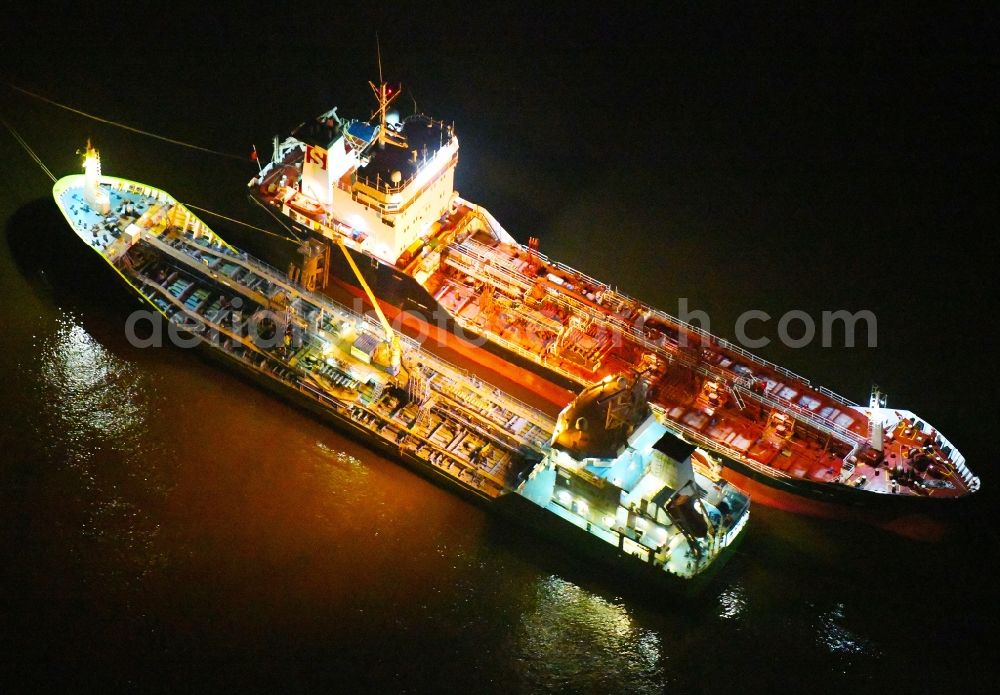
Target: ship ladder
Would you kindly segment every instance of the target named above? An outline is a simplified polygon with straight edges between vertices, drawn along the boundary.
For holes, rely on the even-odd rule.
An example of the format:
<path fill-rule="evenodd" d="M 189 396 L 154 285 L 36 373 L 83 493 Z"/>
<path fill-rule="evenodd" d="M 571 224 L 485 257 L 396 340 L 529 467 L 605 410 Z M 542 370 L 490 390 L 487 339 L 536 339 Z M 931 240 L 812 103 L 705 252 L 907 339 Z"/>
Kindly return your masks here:
<path fill-rule="evenodd" d="M 733 395 L 735 401 L 740 409 L 741 410 L 745 410 L 746 408 L 745 402 L 743 400 L 738 387 L 736 384 L 730 384 L 730 391 Z"/>

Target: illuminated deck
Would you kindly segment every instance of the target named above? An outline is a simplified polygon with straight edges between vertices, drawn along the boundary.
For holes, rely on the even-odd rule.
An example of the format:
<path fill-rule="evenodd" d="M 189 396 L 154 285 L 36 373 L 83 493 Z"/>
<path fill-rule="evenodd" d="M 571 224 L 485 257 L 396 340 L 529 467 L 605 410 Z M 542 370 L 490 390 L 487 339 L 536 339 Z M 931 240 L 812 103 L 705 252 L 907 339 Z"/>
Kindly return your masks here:
<path fill-rule="evenodd" d="M 621 524 L 607 529 L 605 515 L 591 524 L 583 507 L 560 506 L 565 495 L 551 488 L 555 502 L 546 503 L 544 482 L 526 486 L 525 480 L 550 481 L 558 465 L 550 459 L 556 423 L 549 417 L 427 351 L 401 335 L 402 365 L 391 360 L 379 367 L 376 349 L 385 338 L 382 327 L 324 296 L 308 292 L 279 271 L 225 243 L 184 206 L 162 191 L 124 180 L 90 176 L 90 194 L 104 212 L 96 214 L 79 196 L 81 177 L 67 177 L 55 183 L 54 197 L 76 233 L 102 256 L 116 272 L 170 322 L 168 336 L 202 346 L 258 377 L 258 381 L 322 414 L 419 469 L 439 476 L 487 501 L 504 497 L 504 508 L 576 544 L 599 544 L 603 557 L 647 573 L 691 579 L 712 564 L 740 533 L 748 517 L 748 497 L 722 480 L 692 473 L 671 488 L 656 475 L 641 475 L 632 469 L 653 467 L 663 476 L 670 464 L 627 452 L 616 472 L 628 477 L 629 498 L 614 477 L 598 484 L 620 507 Z M 645 514 L 655 522 L 648 530 L 638 518 Z M 580 480 L 598 480 L 600 475 L 583 471 Z M 638 497 L 648 493 L 657 495 L 655 503 Z M 665 431 L 649 414 L 645 420 Z M 656 517 L 653 504 L 665 505 Z"/>
<path fill-rule="evenodd" d="M 920 455 L 888 437 L 883 457 L 873 450 L 868 438 L 869 418 L 866 409 L 729 343 L 622 294 L 605 285 L 522 246 L 501 242 L 481 233 L 449 243 L 439 268 L 425 284 L 462 325 L 478 332 L 545 367 L 585 385 L 630 368 L 651 370 L 654 375 L 651 397 L 659 417 L 688 438 L 771 477 L 805 479 L 820 483 L 842 483 L 874 493 L 944 497 L 965 495 L 979 487 L 959 453 L 927 425 L 919 436 Z M 911 413 L 890 410 L 881 417 L 891 423 L 908 416 L 912 425 L 920 421 Z"/>
<path fill-rule="evenodd" d="M 381 328 L 327 298 L 307 292 L 279 271 L 228 246 L 184 207 L 160 191 L 114 178 L 104 181 L 113 203 L 111 214 L 101 217 L 78 202 L 74 176 L 57 183 L 56 197 L 73 228 L 164 315 L 200 339 L 269 379 L 277 380 L 350 419 L 376 437 L 389 442 L 488 498 L 507 492 L 524 464 L 524 451 L 541 455 L 554 427 L 552 419 L 404 339 L 404 363 L 409 382 L 401 389 L 389 374 L 371 364 L 353 348 L 364 335 L 379 340 Z M 295 340 L 283 341 L 285 335 L 295 335 Z M 101 231 L 90 235 L 95 224 Z"/>
<path fill-rule="evenodd" d="M 961 497 L 979 489 L 979 480 L 966 467 L 964 457 L 942 435 L 905 410 L 872 411 L 775 364 L 641 302 L 514 241 L 484 209 L 461 201 L 397 259 L 387 259 L 350 224 L 352 208 L 324 208 L 299 190 L 302 154 L 292 147 L 250 184 L 254 194 L 303 226 L 328 238 L 342 238 L 349 247 L 395 267 L 421 284 L 462 329 L 482 335 L 508 351 L 584 387 L 607 377 L 632 370 L 644 371 L 653 384 L 650 395 L 657 416 L 685 438 L 773 480 L 845 486 L 878 494 L 917 497 Z M 888 435 L 881 450 L 870 439 L 873 420 L 883 424 Z M 903 444 L 892 434 L 915 429 L 918 442 Z"/>

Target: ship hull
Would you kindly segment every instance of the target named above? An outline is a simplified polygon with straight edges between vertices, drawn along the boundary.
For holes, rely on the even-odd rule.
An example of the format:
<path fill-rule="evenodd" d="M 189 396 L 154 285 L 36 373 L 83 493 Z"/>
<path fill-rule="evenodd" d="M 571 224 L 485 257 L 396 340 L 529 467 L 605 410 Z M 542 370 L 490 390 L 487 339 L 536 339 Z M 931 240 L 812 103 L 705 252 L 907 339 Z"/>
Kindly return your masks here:
<path fill-rule="evenodd" d="M 956 499 L 879 495 L 846 487 L 818 484 L 797 480 L 780 481 L 758 472 L 739 462 L 725 459 L 723 463 L 727 480 L 747 492 L 755 505 L 806 516 L 839 522 L 863 523 L 909 539 L 934 542 L 942 540 L 948 532 L 950 521 L 958 503 Z"/>
<path fill-rule="evenodd" d="M 586 558 L 619 575 L 623 574 L 638 581 L 645 587 L 661 588 L 692 595 L 701 592 L 707 584 L 711 583 L 734 553 L 746 532 L 741 533 L 713 559 L 710 565 L 693 578 L 684 579 L 638 559 L 575 525 L 567 522 L 518 494 L 504 494 L 490 504 L 506 517 L 532 533 L 542 535 L 557 547 L 563 549 L 572 549 L 573 553 L 568 559 Z"/>
<path fill-rule="evenodd" d="M 848 509 L 873 511 L 883 516 L 873 516 L 874 523 L 882 523 L 886 515 L 928 512 L 953 508 L 958 499 L 874 493 L 839 484 L 814 482 L 797 478 L 770 476 L 714 450 L 727 471 L 726 477 L 739 486 L 750 485 L 759 491 L 754 500 L 767 506 L 818 516 L 834 517 Z M 365 278 L 387 312 L 407 310 L 418 319 L 434 325 L 439 325 L 466 338 L 497 356 L 574 392 L 582 389 L 581 385 L 476 333 L 457 325 L 453 317 L 413 277 L 398 269 L 352 249 L 351 253 Z M 363 290 L 342 255 L 332 254 L 331 268 L 338 282 L 348 287 L 359 298 L 363 296 Z M 306 228 L 299 225 L 301 231 L 308 233 Z"/>
<path fill-rule="evenodd" d="M 604 566 L 650 582 L 652 586 L 667 588 L 677 594 L 692 593 L 705 585 L 708 577 L 713 576 L 724 555 L 730 554 L 728 548 L 694 579 L 681 578 L 651 566 L 618 550 L 535 505 L 509 489 L 493 497 L 445 472 L 394 442 L 378 436 L 343 412 L 318 401 L 288 384 L 254 368 L 222 348 L 199 337 L 199 354 L 230 370 L 239 377 L 271 393 L 343 433 L 371 450 L 401 463 L 420 476 L 459 495 L 468 501 L 521 525 L 530 533 L 537 533 L 564 545 L 564 549 L 595 559 Z M 162 311 L 137 286 L 123 269 L 104 259 L 111 266 L 119 280 L 132 296 L 162 315 Z M 180 332 L 194 338 L 194 333 Z"/>

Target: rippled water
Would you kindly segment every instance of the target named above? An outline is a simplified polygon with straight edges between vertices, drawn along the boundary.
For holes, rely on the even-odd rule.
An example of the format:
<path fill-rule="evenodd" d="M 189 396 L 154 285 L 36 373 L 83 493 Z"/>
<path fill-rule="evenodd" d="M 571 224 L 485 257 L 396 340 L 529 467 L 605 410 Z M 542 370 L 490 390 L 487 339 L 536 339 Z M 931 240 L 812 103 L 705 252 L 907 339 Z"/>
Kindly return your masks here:
<path fill-rule="evenodd" d="M 920 543 L 856 523 L 809 519 L 755 506 L 741 549 L 700 597 L 690 599 L 657 594 L 590 566 L 412 474 L 192 352 L 177 349 L 137 350 L 124 341 L 123 321 L 136 302 L 64 226 L 47 194 L 47 183 L 8 138 L 0 140 L 3 168 L 0 261 L 3 396 L 0 400 L 0 647 L 4 674 L 120 685 L 314 687 L 349 683 L 410 688 L 536 691 L 733 691 L 779 684 L 800 689 L 910 689 L 977 682 L 977 665 L 991 649 L 993 594 L 981 565 L 996 547 L 986 500 L 949 518 L 943 541 Z M 494 212 L 503 219 L 545 221 L 545 251 L 604 278 L 628 278 L 630 289 L 665 307 L 688 286 L 722 307 L 739 306 L 741 288 L 768 259 L 734 257 L 727 273 L 677 261 L 712 254 L 661 206 L 624 221 L 618 214 L 594 215 L 599 186 L 573 187 L 552 176 L 547 183 L 566 204 L 546 218 L 544 201 L 530 198 Z M 16 124 L 55 170 L 68 172 L 76 165 L 69 153 L 92 133 L 105 151 L 105 170 L 162 185 L 183 200 L 215 206 L 264 225 L 240 198 L 246 167 L 215 163 L 18 101 Z M 889 343 L 877 353 L 768 353 L 853 392 L 866 388 L 867 371 L 877 366 L 904 384 L 913 346 Z M 971 426 L 976 405 L 957 394 L 971 380 L 950 357 L 934 378 L 956 386 L 925 400 L 948 413 L 974 469 L 988 472 L 991 465 Z M 480 170 L 464 175 L 459 187 L 476 184 L 500 205 L 515 193 L 516 166 L 498 160 L 470 115 L 463 162 Z M 638 232 L 651 226 L 677 236 L 669 272 L 634 274 L 635 265 L 663 248 L 662 241 Z M 243 229 L 212 224 L 227 238 L 265 255 L 274 250 Z M 603 210 L 635 209 L 624 190 Z M 277 124 L 301 119 L 272 107 L 267 117 Z M 921 364 L 930 364 L 937 345 L 927 336 Z M 888 312 L 884 330 L 910 325 Z M 856 300 L 864 307 L 882 292 Z M 803 290 L 796 299 L 820 302 Z"/>

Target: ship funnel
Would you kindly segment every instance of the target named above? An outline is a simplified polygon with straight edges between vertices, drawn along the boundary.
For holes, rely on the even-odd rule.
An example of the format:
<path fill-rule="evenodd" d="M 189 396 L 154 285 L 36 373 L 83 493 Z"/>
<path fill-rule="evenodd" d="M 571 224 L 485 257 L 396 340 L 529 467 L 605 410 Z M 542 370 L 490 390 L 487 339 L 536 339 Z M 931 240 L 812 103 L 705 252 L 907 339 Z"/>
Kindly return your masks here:
<path fill-rule="evenodd" d="M 870 401 L 869 406 L 871 411 L 869 423 L 869 433 L 872 448 L 877 451 L 882 452 L 884 448 L 884 425 L 879 411 L 887 406 L 887 396 L 877 385 L 873 385 L 870 396 Z"/>
<path fill-rule="evenodd" d="M 873 413 L 870 423 L 870 438 L 872 448 L 877 451 L 882 452 L 884 448 L 884 429 L 882 421 L 878 418 L 876 413 Z"/>

